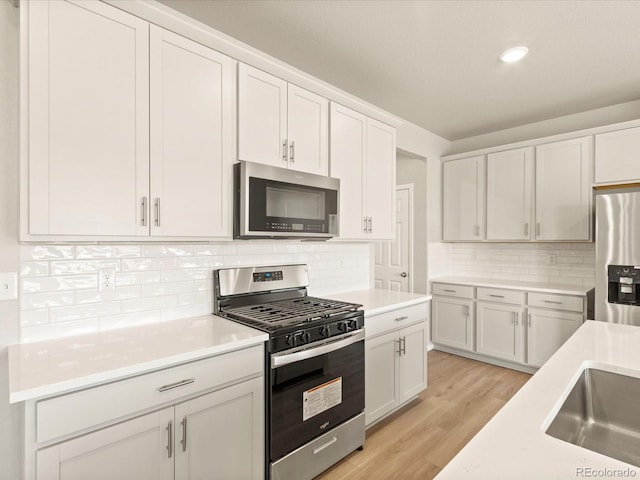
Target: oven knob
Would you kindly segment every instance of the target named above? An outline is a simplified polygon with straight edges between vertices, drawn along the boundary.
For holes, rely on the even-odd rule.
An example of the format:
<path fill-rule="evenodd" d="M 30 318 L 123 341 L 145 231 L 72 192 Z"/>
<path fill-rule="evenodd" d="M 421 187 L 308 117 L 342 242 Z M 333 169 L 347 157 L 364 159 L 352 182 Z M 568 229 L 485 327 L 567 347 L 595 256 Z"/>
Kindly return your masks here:
<path fill-rule="evenodd" d="M 285 344 L 291 347 L 295 346 L 296 342 L 296 339 L 294 335 L 293 334 L 289 334 L 285 336 Z"/>
<path fill-rule="evenodd" d="M 338 322 L 337 324 L 338 330 L 344 332 L 348 331 L 348 325 L 346 321 L 344 322 Z"/>
<path fill-rule="evenodd" d="M 299 341 L 301 344 L 308 343 L 310 340 L 310 334 L 307 332 L 301 332 L 298 336 Z"/>
<path fill-rule="evenodd" d="M 324 337 L 329 337 L 331 332 L 330 331 L 330 326 L 328 325 L 324 325 L 326 326 L 321 327 L 320 331 L 320 335 Z"/>
<path fill-rule="evenodd" d="M 351 319 L 353 320 L 349 320 L 348 323 L 349 330 L 354 330 L 358 329 L 358 323 L 356 319 Z"/>

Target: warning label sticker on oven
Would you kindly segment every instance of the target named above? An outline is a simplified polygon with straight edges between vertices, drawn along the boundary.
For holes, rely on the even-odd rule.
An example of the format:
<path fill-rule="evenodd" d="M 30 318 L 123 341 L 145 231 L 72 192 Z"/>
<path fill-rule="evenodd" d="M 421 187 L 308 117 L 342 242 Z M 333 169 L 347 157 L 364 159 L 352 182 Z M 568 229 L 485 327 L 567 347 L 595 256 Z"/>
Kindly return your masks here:
<path fill-rule="evenodd" d="M 342 403 L 342 377 L 338 377 L 330 381 L 303 392 L 303 422 L 333 407 Z"/>

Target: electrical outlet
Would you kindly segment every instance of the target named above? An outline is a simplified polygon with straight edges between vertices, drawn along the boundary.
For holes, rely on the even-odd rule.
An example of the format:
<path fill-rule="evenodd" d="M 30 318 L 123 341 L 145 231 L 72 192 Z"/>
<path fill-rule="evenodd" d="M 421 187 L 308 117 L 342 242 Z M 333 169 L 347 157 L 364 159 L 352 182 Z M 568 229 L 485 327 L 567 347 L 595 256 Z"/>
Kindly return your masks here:
<path fill-rule="evenodd" d="M 13 272 L 9 273 L 0 273 L 0 300 L 11 300 L 17 298 L 17 273 Z"/>
<path fill-rule="evenodd" d="M 99 269 L 99 291 L 110 290 L 115 290 L 115 269 Z"/>

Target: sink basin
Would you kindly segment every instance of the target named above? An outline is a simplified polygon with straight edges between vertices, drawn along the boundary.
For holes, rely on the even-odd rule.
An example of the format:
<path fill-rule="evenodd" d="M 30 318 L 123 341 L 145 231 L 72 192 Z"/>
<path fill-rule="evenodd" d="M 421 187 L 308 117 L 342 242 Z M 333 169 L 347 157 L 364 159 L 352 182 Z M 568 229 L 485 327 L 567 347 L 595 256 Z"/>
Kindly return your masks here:
<path fill-rule="evenodd" d="M 594 368 L 586 368 L 576 382 L 559 411 L 546 431 L 546 434 L 570 443 L 640 467 L 640 378 L 620 374 Z"/>

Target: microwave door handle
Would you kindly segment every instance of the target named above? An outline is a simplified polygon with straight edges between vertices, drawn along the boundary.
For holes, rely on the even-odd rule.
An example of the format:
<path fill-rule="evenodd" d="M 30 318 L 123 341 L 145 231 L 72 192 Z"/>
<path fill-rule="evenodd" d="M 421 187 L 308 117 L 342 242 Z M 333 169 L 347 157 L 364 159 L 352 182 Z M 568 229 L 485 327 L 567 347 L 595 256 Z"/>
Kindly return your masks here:
<path fill-rule="evenodd" d="M 271 370 L 298 361 L 309 359 L 335 351 L 358 342 L 364 339 L 364 330 L 360 330 L 345 337 L 342 337 L 338 340 L 332 342 L 324 343 L 316 347 L 301 350 L 291 353 L 285 353 L 271 355 Z"/>

